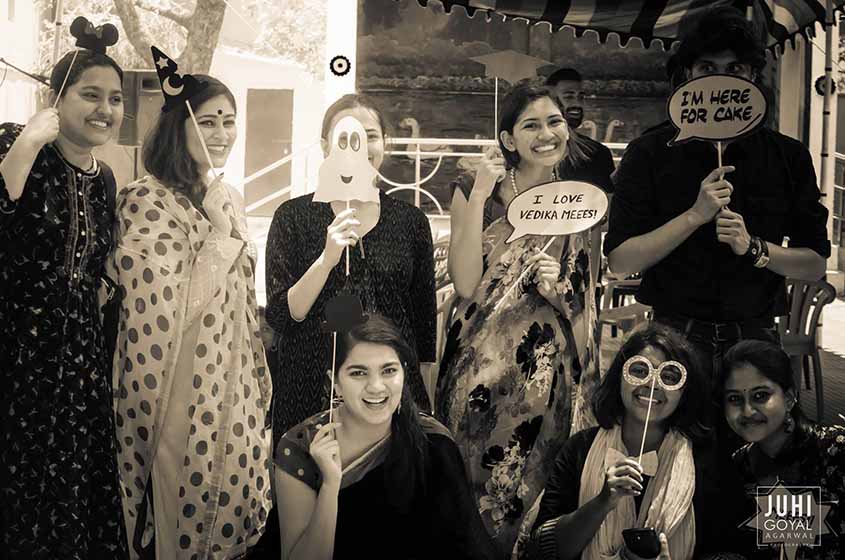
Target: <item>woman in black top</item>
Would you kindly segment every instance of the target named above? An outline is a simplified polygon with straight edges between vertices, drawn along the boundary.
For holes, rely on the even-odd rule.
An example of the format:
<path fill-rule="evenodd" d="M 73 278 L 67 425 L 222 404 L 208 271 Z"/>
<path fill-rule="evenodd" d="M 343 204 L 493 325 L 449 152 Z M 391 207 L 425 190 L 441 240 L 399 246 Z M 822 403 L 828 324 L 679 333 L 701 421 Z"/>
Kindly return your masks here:
<path fill-rule="evenodd" d="M 275 486 L 281 533 L 282 559 L 326 560 L 332 558 L 407 559 L 494 559 L 495 551 L 474 504 L 461 455 L 448 430 L 428 415 L 419 413 L 405 381 L 406 372 L 416 370 L 416 355 L 396 327 L 387 320 L 377 315 L 338 338 L 338 365 L 335 375 L 337 392 L 344 400 L 335 410 L 332 423 L 327 412 L 315 415 L 283 435 L 275 451 Z"/>
<path fill-rule="evenodd" d="M 622 530 L 649 527 L 666 534 L 668 548 L 676 560 L 696 557 L 712 543 L 708 536 L 715 526 L 720 496 L 711 481 L 715 473 L 712 448 L 706 440 L 701 422 L 706 410 L 708 387 L 693 350 L 680 334 L 668 328 L 653 324 L 632 334 L 619 351 L 594 395 L 592 405 L 600 427 L 584 430 L 570 437 L 557 457 L 546 485 L 533 532 L 534 558 L 581 558 L 585 560 L 610 557 L 636 558 L 623 541 Z M 642 465 L 637 462 L 644 431 L 645 441 Z M 653 403 L 649 415 L 647 402 L 651 399 Z M 651 395 L 652 380 L 656 387 Z"/>
<path fill-rule="evenodd" d="M 12 558 L 122 558 L 126 553 L 116 464 L 110 371 L 97 298 L 104 264 L 112 245 L 114 180 L 110 170 L 92 156 L 91 149 L 108 141 L 120 125 L 123 117 L 122 70 L 108 55 L 83 50 L 65 55 L 54 67 L 50 81 L 54 101 L 67 75 L 67 80 L 56 108 L 44 109 L 31 118 L 25 127 L 10 123 L 0 124 L 0 323 L 5 331 L 0 341 L 0 499 L 2 550 Z"/>
<path fill-rule="evenodd" d="M 747 443 L 733 454 L 731 464 L 722 468 L 728 474 L 733 474 L 736 486 L 725 494 L 734 500 L 723 509 L 732 518 L 731 533 L 722 537 L 723 549 L 739 551 L 748 559 L 767 560 L 787 556 L 791 558 L 824 560 L 840 558 L 845 544 L 845 534 L 842 530 L 842 500 L 845 495 L 845 426 L 819 426 L 806 419 L 798 402 L 798 390 L 789 357 L 779 346 L 764 341 L 748 340 L 737 344 L 726 353 L 718 387 L 728 426 Z M 773 536 L 787 531 L 777 530 L 777 520 L 757 518 L 759 501 L 759 497 L 770 493 L 770 488 L 781 484 L 791 488 L 790 492 L 800 494 L 810 489 L 815 498 L 831 508 L 825 517 L 818 509 L 807 538 L 798 539 L 809 545 L 784 550 L 759 531 L 767 526 L 775 528 L 768 533 Z M 781 523 L 780 527 L 789 526 L 795 534 L 805 533 L 799 526 Z"/>
<path fill-rule="evenodd" d="M 328 407 L 328 378 L 325 372 L 331 368 L 332 336 L 321 329 L 324 304 L 344 288 L 359 295 L 366 311 L 380 313 L 394 321 L 423 362 L 435 362 L 436 314 L 433 254 L 430 225 L 422 210 L 381 193 L 378 209 L 352 201 L 350 211 L 341 203 L 314 202 L 312 193 L 286 202 L 275 212 L 267 243 L 267 321 L 276 332 L 277 371 L 273 372 L 274 402 L 273 406 L 274 442 L 286 430 Z M 366 132 L 370 164 L 378 170 L 383 159 L 385 127 L 381 115 L 368 100 L 356 95 L 346 95 L 331 106 L 324 117 L 322 135 L 324 142 L 331 138 L 334 127 L 342 117 L 352 116 L 362 123 Z M 408 380 L 414 398 L 422 410 L 431 411 L 429 400 L 419 371 L 408 371 Z M 350 277 L 345 277 L 344 250 L 349 245 Z"/>

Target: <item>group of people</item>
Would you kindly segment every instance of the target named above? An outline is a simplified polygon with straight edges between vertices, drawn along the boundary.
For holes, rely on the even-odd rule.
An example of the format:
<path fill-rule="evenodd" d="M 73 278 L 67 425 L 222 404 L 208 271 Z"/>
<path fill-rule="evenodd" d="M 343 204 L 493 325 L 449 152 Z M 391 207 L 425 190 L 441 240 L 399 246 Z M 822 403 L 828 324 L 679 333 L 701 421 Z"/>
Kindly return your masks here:
<path fill-rule="evenodd" d="M 744 523 L 756 514 L 759 486 L 818 486 L 826 504 L 845 496 L 845 428 L 814 425 L 802 414 L 791 360 L 779 346 L 773 318 L 786 313 L 784 277 L 820 279 L 830 250 L 811 158 L 803 145 L 765 127 L 728 145 L 720 168 L 713 147 L 702 141 L 667 147 L 673 128 L 664 122 L 631 143 L 611 181 L 606 149 L 574 131 L 578 114 L 557 80 L 517 83 L 501 102 L 498 147 L 453 182 L 448 271 L 459 299 L 449 322 L 442 356 L 436 356 L 434 258 L 429 221 L 419 209 L 380 192 L 378 203 L 315 202 L 311 194 L 287 201 L 275 212 L 267 244 L 267 321 L 276 333 L 272 347 L 262 345 L 254 287 L 256 252 L 247 230 L 242 198 L 212 171 L 224 165 L 237 135 L 235 98 L 224 84 L 209 76 L 195 76 L 208 85 L 184 104 L 162 114 L 142 147 L 146 177 L 118 186 L 108 166 L 91 153 L 109 140 L 123 119 L 122 70 L 108 55 L 84 50 L 63 56 L 50 77 L 55 107 L 39 111 L 26 125 L 0 124 L 0 318 L 7 329 L 0 341 L 0 529 L 4 554 L 11 558 L 485 558 L 774 558 L 779 550 L 762 547 Z M 595 230 L 554 238 L 529 234 L 510 243 L 506 207 L 516 196 L 542 183 L 584 179 L 613 193 L 605 251 L 614 273 L 644 273 L 638 299 L 654 307 L 654 319 L 628 336 L 606 372 L 600 374 L 596 302 L 597 238 Z M 745 17 L 730 10 L 714 10 L 685 37 L 671 64 L 691 78 L 720 72 L 755 79 L 765 63 L 764 52 Z M 370 166 L 382 166 L 388 124 L 376 106 L 362 95 L 346 95 L 326 110 L 321 133 L 327 153 L 338 121 L 351 116 L 363 126 Z M 341 292 L 357 295 L 370 318 L 334 339 L 322 327 L 326 304 Z M 798 558 L 836 558 L 842 544 L 842 511 L 833 506 L 817 546 L 800 548 Z M 653 528 L 652 550 L 644 556 L 624 530 Z M 438 366 L 433 403 L 424 379 Z M 117 309 L 112 321 L 103 319 L 103 310 Z"/>

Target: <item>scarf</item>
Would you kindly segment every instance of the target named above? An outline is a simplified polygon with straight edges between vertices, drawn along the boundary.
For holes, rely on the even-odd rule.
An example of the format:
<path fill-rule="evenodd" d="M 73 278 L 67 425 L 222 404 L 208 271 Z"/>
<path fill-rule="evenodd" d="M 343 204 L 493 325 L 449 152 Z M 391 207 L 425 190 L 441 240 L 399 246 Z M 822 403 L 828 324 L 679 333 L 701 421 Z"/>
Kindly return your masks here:
<path fill-rule="evenodd" d="M 655 477 L 647 486 L 639 513 L 635 519 L 635 502 L 632 496 L 623 497 L 614 510 L 609 513 L 593 538 L 582 553 L 582 560 L 597 560 L 605 558 L 619 558 L 624 543 L 622 533 L 623 529 L 653 527 L 657 533 L 666 533 L 672 558 L 679 560 L 692 559 L 695 546 L 695 519 L 692 501 L 695 488 L 695 470 L 691 444 L 688 439 L 674 429 L 666 434 L 658 451 L 659 464 Z M 600 429 L 590 449 L 582 472 L 579 496 L 580 508 L 600 493 L 605 481 L 606 470 L 611 466 L 606 459 L 610 448 L 630 456 L 621 438 L 621 427 L 617 425 L 610 430 Z"/>

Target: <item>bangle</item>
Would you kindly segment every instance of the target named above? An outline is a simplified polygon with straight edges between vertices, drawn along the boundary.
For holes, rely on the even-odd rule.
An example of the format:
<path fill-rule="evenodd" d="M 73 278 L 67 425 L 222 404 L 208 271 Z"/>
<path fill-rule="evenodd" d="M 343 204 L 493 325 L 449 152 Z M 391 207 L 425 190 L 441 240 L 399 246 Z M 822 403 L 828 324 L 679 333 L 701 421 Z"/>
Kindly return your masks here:
<path fill-rule="evenodd" d="M 748 250 L 745 254 L 751 261 L 754 267 L 759 268 L 763 268 L 767 266 L 769 262 L 768 246 L 764 240 L 756 236 L 752 236 L 751 239 Z"/>
<path fill-rule="evenodd" d="M 768 265 L 770 261 L 768 247 L 766 242 L 758 237 L 757 241 L 760 248 L 760 253 L 757 259 L 755 260 L 754 265 L 757 268 L 764 268 Z"/>

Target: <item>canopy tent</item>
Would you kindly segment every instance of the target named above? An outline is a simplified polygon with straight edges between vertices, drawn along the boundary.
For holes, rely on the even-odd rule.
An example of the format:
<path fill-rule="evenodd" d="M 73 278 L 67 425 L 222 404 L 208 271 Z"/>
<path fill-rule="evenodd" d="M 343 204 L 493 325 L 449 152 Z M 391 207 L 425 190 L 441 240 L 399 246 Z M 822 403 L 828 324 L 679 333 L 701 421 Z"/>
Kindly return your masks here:
<path fill-rule="evenodd" d="M 825 1 L 811 0 L 437 0 L 449 13 L 456 5 L 464 8 L 470 17 L 481 11 L 490 19 L 495 15 L 537 23 L 545 22 L 555 30 L 565 27 L 574 29 L 577 37 L 589 30 L 597 32 L 601 42 L 605 42 L 610 33 L 618 34 L 623 47 L 631 37 L 638 37 L 647 47 L 656 39 L 667 49 L 689 25 L 703 13 L 713 7 L 731 5 L 745 11 L 750 3 L 753 11 L 752 19 L 766 31 L 766 44 L 774 53 L 799 34 L 809 37 L 815 36 L 815 22 L 824 22 L 826 13 Z M 832 0 L 832 10 L 843 10 L 844 0 Z M 417 0 L 425 7 L 432 0 Z"/>
<path fill-rule="evenodd" d="M 819 181 L 822 193 L 827 194 L 830 190 L 827 185 L 832 175 L 829 169 L 829 146 L 830 110 L 833 94 L 832 56 L 833 26 L 836 12 L 845 11 L 845 0 L 504 0 L 437 0 L 449 14 L 455 6 L 463 7 L 471 18 L 481 11 L 489 19 L 495 16 L 520 20 L 533 24 L 546 23 L 555 31 L 565 28 L 573 28 L 577 37 L 590 30 L 598 33 L 600 42 L 605 43 L 610 34 L 619 35 L 621 46 L 626 46 L 630 39 L 636 37 L 648 48 L 656 40 L 667 50 L 702 13 L 715 7 L 733 6 L 748 14 L 760 29 L 767 47 L 774 56 L 778 55 L 789 41 L 794 49 L 796 36 L 801 35 L 809 40 L 815 37 L 816 23 L 823 23 L 826 30 L 824 103 L 823 107 L 821 160 Z M 430 0 L 418 0 L 419 4 L 427 6 Z"/>

